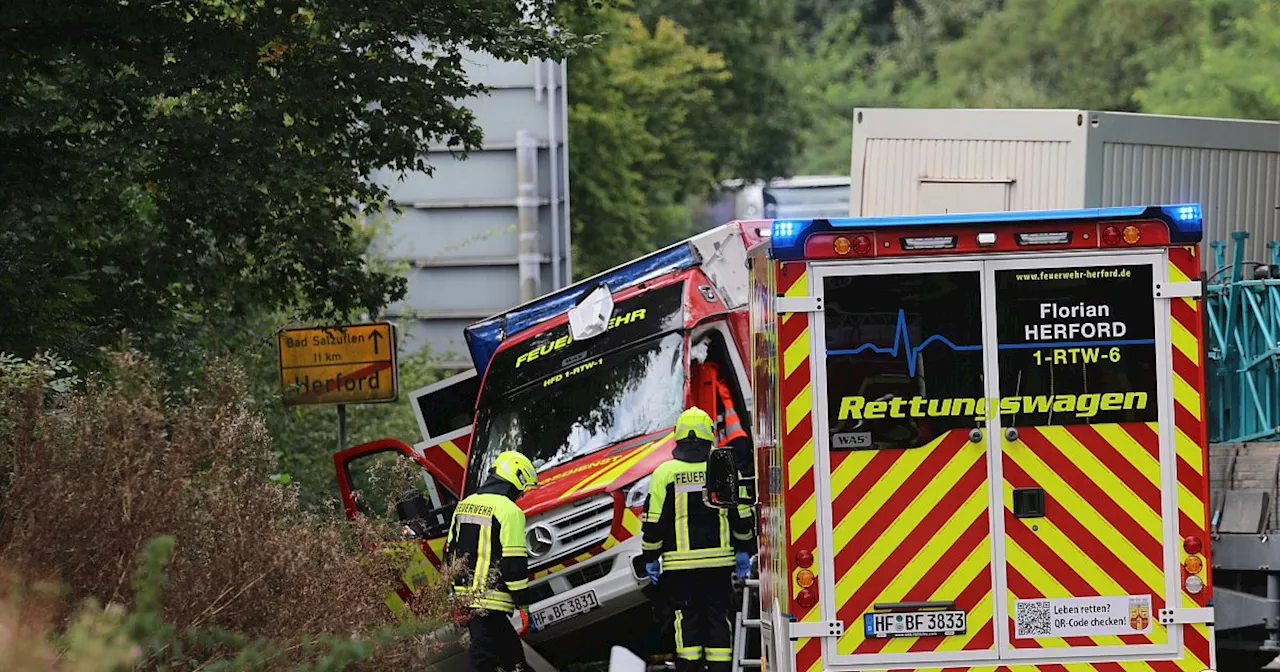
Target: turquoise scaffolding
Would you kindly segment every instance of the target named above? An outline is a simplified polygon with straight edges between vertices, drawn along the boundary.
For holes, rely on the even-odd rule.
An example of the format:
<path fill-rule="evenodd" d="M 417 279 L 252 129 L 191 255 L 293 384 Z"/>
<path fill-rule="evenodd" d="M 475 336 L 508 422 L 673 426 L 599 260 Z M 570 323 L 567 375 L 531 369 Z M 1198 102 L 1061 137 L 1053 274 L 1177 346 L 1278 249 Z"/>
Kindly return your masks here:
<path fill-rule="evenodd" d="M 1226 241 L 1211 242 L 1213 266 L 1205 281 L 1207 409 L 1210 442 L 1238 442 L 1280 439 L 1280 241 L 1268 242 L 1269 260 L 1245 260 L 1245 242 L 1250 235 L 1246 232 L 1233 232 L 1229 263 Z"/>

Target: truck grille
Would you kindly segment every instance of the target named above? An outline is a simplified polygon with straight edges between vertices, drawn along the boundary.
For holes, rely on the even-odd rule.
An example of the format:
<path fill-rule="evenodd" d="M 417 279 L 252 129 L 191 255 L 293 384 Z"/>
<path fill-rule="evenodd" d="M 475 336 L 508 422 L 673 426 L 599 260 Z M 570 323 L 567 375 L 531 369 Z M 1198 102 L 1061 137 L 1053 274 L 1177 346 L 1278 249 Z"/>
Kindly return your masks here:
<path fill-rule="evenodd" d="M 526 526 L 526 542 L 529 554 L 529 566 L 531 570 L 544 567 L 600 544 L 607 538 L 612 527 L 614 503 L 613 496 L 606 494 L 602 494 L 544 513 L 532 519 Z"/>
<path fill-rule="evenodd" d="M 553 584 L 556 578 L 564 578 L 568 583 L 566 590 L 584 585 L 608 575 L 613 568 L 614 558 L 610 557 L 602 561 L 591 563 L 580 568 L 574 567 L 565 572 L 547 578 L 540 583 L 531 585 L 529 589 L 530 603 L 536 603 L 548 599 L 564 591 L 556 589 Z"/>

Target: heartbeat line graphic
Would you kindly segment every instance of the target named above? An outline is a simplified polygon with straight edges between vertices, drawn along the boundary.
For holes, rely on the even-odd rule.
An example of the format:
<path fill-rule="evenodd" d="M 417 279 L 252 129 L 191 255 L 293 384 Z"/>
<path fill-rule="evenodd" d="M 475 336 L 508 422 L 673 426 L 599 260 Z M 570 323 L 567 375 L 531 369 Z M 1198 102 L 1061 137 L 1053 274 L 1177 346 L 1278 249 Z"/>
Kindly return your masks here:
<path fill-rule="evenodd" d="M 829 350 L 827 355 L 856 355 L 868 350 L 880 354 L 886 354 L 897 357 L 905 353 L 909 376 L 915 377 L 919 353 L 935 342 L 940 342 L 955 351 L 974 351 L 982 349 L 982 345 L 957 345 L 945 337 L 939 334 L 934 334 L 927 337 L 918 345 L 912 347 L 906 319 L 905 310 L 900 308 L 898 313 L 893 345 L 889 348 L 879 347 L 872 343 L 865 343 L 853 349 Z"/>

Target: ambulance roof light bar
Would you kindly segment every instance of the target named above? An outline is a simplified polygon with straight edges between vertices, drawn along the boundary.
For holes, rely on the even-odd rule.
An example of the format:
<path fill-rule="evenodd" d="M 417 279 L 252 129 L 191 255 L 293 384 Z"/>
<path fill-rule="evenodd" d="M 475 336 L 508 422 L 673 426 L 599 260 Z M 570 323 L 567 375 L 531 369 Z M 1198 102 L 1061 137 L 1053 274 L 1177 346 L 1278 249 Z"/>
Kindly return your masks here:
<path fill-rule="evenodd" d="M 804 258 L 805 240 L 814 233 L 832 233 L 850 229 L 867 230 L 966 225 L 979 225 L 1004 228 L 1021 224 L 1043 224 L 1057 221 L 1078 223 L 1107 220 L 1142 219 L 1159 219 L 1168 226 L 1170 244 L 1187 244 L 1200 242 L 1202 233 L 1202 210 L 1199 204 L 1186 203 L 1158 206 L 1144 206 L 981 213 L 957 213 L 926 215 L 883 217 L 775 220 L 772 225 L 770 243 L 774 258 L 783 260 Z"/>

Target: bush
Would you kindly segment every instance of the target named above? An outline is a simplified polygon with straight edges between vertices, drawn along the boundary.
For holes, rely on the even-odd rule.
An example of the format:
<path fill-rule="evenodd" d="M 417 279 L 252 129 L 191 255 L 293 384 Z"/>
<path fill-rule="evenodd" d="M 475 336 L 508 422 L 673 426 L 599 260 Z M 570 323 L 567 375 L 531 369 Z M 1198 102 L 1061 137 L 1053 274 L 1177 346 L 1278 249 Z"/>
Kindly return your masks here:
<path fill-rule="evenodd" d="M 39 376 L 0 376 L 0 564 L 29 579 L 65 585 L 51 622 L 68 624 L 75 604 L 91 615 L 98 604 L 125 605 L 130 611 L 110 633 L 124 632 L 138 648 L 140 667 L 154 669 L 273 669 L 324 662 L 318 669 L 344 669 L 352 661 L 402 664 L 423 653 L 420 637 L 448 611 L 444 581 L 420 594 L 412 606 L 422 620 L 403 627 L 395 625 L 380 595 L 398 574 L 386 555 L 366 551 L 389 532 L 368 523 L 353 527 L 334 516 L 302 511 L 293 488 L 269 479 L 277 471 L 266 426 L 245 404 L 246 378 L 239 368 L 220 362 L 206 368 L 203 387 L 187 390 L 180 398 L 167 398 L 155 367 L 137 352 L 116 353 L 109 383 L 96 378 L 78 392 L 52 392 Z M 66 652 L 75 629 L 57 638 Z"/>

